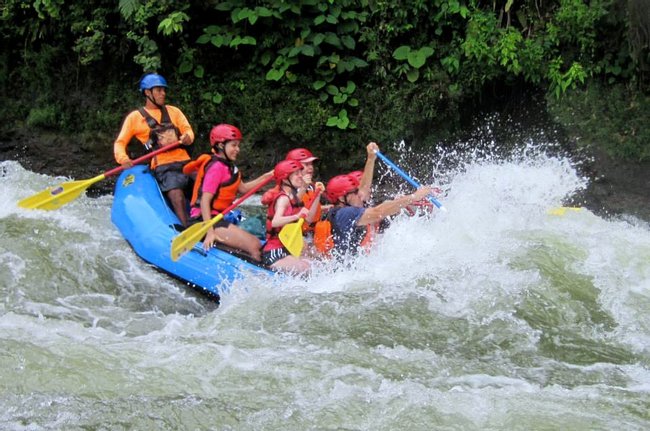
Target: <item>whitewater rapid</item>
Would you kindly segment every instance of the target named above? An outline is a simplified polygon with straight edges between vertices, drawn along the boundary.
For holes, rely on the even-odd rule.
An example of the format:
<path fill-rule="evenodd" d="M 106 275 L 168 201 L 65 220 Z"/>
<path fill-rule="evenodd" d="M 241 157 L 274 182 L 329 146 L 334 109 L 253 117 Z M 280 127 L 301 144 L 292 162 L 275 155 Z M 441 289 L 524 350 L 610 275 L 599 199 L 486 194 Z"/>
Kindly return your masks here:
<path fill-rule="evenodd" d="M 0 427 L 4 429 L 399 429 L 419 430 L 442 429 L 647 429 L 650 424 L 650 351 L 650 230 L 648 224 L 630 217 L 602 219 L 585 208 L 558 216 L 548 213 L 587 185 L 568 159 L 532 152 L 509 158 L 471 158 L 444 173 L 437 162 L 418 167 L 418 182 L 434 182 L 446 192 L 439 197 L 449 212 L 420 217 L 398 216 L 370 253 L 343 266 L 330 262 L 317 264 L 310 279 L 250 276 L 234 283 L 218 305 L 139 260 L 109 221 L 112 196 L 82 197 L 54 212 L 28 211 L 16 207 L 16 201 L 66 179 L 31 173 L 12 161 L 0 162 L 0 182 L 4 195 L 0 213 L 0 367 Z M 377 180 L 405 193 L 411 189 L 378 162 Z"/>

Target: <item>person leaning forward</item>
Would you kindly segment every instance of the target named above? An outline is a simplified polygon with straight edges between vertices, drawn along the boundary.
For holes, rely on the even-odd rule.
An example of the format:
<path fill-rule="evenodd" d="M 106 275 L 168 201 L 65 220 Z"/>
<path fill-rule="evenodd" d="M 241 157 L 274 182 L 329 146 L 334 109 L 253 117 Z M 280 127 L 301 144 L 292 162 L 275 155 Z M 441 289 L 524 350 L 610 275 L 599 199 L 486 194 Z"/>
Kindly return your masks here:
<path fill-rule="evenodd" d="M 327 214 L 331 224 L 332 236 L 335 250 L 339 256 L 349 253 L 356 254 L 360 248 L 369 240 L 369 231 L 368 226 L 374 226 L 385 218 L 398 213 L 409 205 L 420 200 L 429 195 L 434 193 L 434 189 L 430 187 L 420 187 L 412 194 L 385 201 L 377 206 L 364 207 L 364 197 L 359 180 L 354 176 L 347 174 L 343 174 L 330 179 L 326 187 L 327 198 L 335 205 Z M 367 162 L 364 169 L 364 177 L 372 178 L 368 170 L 373 170 L 376 153 L 379 149 L 374 141 L 367 146 Z"/>
<path fill-rule="evenodd" d="M 183 145 L 187 146 L 192 144 L 194 140 L 194 133 L 186 117 L 179 108 L 165 104 L 167 83 L 161 75 L 155 74 L 147 74 L 141 79 L 139 88 L 145 98 L 145 106 L 133 111 L 127 115 L 117 138 L 114 143 L 114 155 L 117 162 L 125 168 L 132 167 L 132 161 L 125 150 L 134 137 L 144 145 L 148 152 L 179 141 Z M 189 177 L 183 174 L 182 169 L 185 163 L 189 161 L 190 157 L 186 149 L 182 147 L 177 147 L 171 150 L 158 155 L 152 159 L 150 166 L 162 192 L 165 193 L 182 225 L 187 227 L 188 219 L 184 190 L 189 182 Z"/>

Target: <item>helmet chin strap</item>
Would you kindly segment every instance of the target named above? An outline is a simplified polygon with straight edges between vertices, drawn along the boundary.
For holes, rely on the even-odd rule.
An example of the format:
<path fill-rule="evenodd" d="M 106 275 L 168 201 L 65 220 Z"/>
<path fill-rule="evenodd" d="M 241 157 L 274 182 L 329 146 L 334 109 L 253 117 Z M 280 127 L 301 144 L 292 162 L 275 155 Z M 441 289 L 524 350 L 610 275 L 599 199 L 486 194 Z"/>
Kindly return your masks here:
<path fill-rule="evenodd" d="M 229 158 L 225 150 L 225 147 L 226 143 L 224 142 L 219 142 L 215 145 L 217 148 L 218 152 L 222 153 L 224 158 L 228 161 L 230 162 L 234 162 L 233 160 Z"/>
<path fill-rule="evenodd" d="M 160 109 L 162 109 L 162 105 L 160 105 L 156 102 L 154 98 L 149 95 L 146 94 L 146 89 L 145 92 L 145 97 L 152 103 L 157 107 Z M 152 93 L 152 89 L 148 89 L 150 93 L 151 91 Z"/>
<path fill-rule="evenodd" d="M 293 195 L 296 196 L 297 196 L 298 190 L 298 188 L 294 186 L 289 177 L 287 179 L 283 181 L 283 185 L 284 184 L 288 185 L 291 189 Z"/>
<path fill-rule="evenodd" d="M 342 201 L 340 197 L 339 202 L 340 202 L 347 206 L 353 206 L 349 203 L 348 198 L 348 197 L 350 193 L 346 193 L 342 198 Z"/>

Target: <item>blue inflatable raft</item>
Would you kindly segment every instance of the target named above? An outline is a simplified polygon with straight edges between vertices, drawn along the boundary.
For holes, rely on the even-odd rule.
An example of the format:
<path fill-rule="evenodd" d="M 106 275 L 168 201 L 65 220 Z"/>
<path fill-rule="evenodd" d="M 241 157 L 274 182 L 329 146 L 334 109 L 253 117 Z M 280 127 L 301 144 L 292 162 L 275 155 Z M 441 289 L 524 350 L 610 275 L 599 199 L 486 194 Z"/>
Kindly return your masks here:
<path fill-rule="evenodd" d="M 269 270 L 254 264 L 234 252 L 216 248 L 204 251 L 200 243 L 176 262 L 172 261 L 170 254 L 171 243 L 174 237 L 179 234 L 179 221 L 162 194 L 154 177 L 146 166 L 139 165 L 122 172 L 116 183 L 111 217 L 112 221 L 139 257 L 161 270 L 216 299 L 229 288 L 233 281 L 247 274 L 274 274 Z"/>

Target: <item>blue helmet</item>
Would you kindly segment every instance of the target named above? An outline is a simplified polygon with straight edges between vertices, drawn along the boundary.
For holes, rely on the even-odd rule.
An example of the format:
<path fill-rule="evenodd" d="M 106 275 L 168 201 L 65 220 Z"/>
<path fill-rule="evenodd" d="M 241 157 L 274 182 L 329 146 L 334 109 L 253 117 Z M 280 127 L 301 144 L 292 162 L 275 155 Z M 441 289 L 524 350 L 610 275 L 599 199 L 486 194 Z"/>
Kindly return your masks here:
<path fill-rule="evenodd" d="M 145 75 L 140 82 L 140 92 L 155 87 L 167 87 L 167 83 L 164 77 L 154 73 Z"/>

